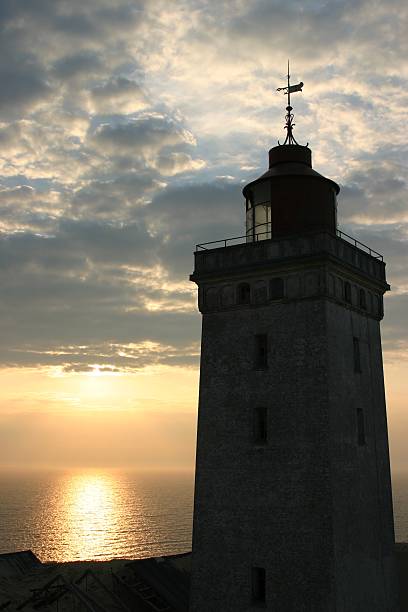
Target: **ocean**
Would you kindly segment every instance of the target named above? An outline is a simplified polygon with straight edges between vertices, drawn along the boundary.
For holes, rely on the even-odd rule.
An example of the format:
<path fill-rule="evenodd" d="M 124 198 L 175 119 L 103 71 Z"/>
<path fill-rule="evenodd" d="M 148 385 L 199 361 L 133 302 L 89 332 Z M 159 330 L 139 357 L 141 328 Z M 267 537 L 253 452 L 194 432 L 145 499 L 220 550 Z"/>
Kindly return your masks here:
<path fill-rule="evenodd" d="M 0 472 L 0 553 L 30 549 L 43 561 L 107 560 L 113 558 L 139 558 L 185 552 L 191 548 L 193 493 L 193 473 L 147 473 L 113 470 L 77 470 L 58 472 Z"/>
<path fill-rule="evenodd" d="M 154 473 L 113 470 L 78 470 L 55 472 L 0 472 L 0 553 L 30 549 L 43 561 L 107 560 L 113 558 L 139 558 L 185 552 L 191 549 L 193 494 L 194 475 L 190 472 L 178 472 Z M 393 479 L 393 487 L 396 540 L 408 542 L 408 475 L 396 475 Z"/>

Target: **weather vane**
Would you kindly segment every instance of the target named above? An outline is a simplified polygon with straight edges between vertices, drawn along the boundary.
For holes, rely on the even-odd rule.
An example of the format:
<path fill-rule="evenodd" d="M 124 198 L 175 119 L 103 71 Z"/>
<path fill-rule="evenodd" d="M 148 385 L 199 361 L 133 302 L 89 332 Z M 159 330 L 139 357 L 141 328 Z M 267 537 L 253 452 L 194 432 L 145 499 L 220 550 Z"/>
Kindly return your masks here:
<path fill-rule="evenodd" d="M 288 145 L 294 144 L 299 145 L 293 135 L 293 128 L 295 125 L 293 122 L 294 114 L 291 112 L 293 109 L 290 102 L 290 97 L 291 93 L 302 92 L 303 82 L 301 82 L 295 85 L 290 85 L 290 81 L 289 60 L 288 61 L 287 86 L 278 88 L 277 87 L 277 91 L 283 91 L 287 96 L 287 108 L 286 106 L 287 113 L 285 117 L 286 121 L 285 129 L 287 130 L 286 138 L 283 145 L 290 144 Z"/>

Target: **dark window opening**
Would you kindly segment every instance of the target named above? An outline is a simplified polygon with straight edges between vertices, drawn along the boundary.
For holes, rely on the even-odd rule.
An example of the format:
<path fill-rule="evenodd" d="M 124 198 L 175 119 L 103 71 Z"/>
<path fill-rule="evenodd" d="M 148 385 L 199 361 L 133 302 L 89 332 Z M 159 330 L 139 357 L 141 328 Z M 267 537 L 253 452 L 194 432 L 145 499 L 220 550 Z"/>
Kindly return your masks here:
<path fill-rule="evenodd" d="M 361 372 L 361 365 L 360 346 L 359 339 L 355 337 L 353 339 L 354 367 L 354 371 L 357 372 Z"/>
<path fill-rule="evenodd" d="M 383 302 L 382 297 L 378 296 L 376 296 L 377 314 L 381 317 L 382 317 L 384 313 L 383 308 Z"/>
<path fill-rule="evenodd" d="M 358 444 L 361 446 L 365 445 L 366 441 L 365 433 L 365 429 L 364 414 L 362 409 L 358 407 L 357 412 L 357 424 Z"/>
<path fill-rule="evenodd" d="M 274 300 L 278 299 L 282 299 L 284 296 L 284 283 L 282 278 L 273 278 L 270 282 L 270 299 Z"/>
<path fill-rule="evenodd" d="M 266 575 L 265 568 L 257 567 L 252 567 L 252 598 L 253 602 L 261 603 L 265 603 L 266 599 Z"/>
<path fill-rule="evenodd" d="M 254 408 L 253 434 L 254 444 L 267 444 L 267 410 L 265 406 L 259 406 Z"/>
<path fill-rule="evenodd" d="M 359 292 L 359 303 L 361 308 L 365 310 L 367 309 L 366 293 L 364 289 L 360 289 Z"/>
<path fill-rule="evenodd" d="M 351 286 L 349 282 L 345 282 L 344 287 L 344 297 L 346 302 L 351 304 L 352 300 L 351 291 Z"/>
<path fill-rule="evenodd" d="M 247 283 L 240 283 L 242 284 L 238 285 L 237 292 L 237 300 L 238 304 L 249 304 L 250 302 L 250 298 L 251 294 L 250 285 Z"/>
<path fill-rule="evenodd" d="M 255 337 L 255 367 L 258 369 L 263 369 L 267 368 L 268 363 L 267 342 L 267 334 L 256 334 Z"/>

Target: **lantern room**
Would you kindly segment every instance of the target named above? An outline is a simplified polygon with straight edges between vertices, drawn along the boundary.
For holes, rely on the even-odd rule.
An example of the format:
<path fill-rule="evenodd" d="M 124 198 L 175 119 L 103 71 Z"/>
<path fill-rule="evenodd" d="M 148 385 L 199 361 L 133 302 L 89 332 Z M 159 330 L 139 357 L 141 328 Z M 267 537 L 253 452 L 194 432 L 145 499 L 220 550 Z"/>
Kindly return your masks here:
<path fill-rule="evenodd" d="M 336 198 L 340 188 L 336 183 L 312 169 L 312 151 L 306 146 L 295 144 L 274 146 L 269 152 L 269 170 L 260 177 L 244 187 L 243 192 L 246 203 L 246 236 L 248 242 L 296 235 L 318 231 L 336 232 L 337 224 L 336 216 L 337 206 Z"/>

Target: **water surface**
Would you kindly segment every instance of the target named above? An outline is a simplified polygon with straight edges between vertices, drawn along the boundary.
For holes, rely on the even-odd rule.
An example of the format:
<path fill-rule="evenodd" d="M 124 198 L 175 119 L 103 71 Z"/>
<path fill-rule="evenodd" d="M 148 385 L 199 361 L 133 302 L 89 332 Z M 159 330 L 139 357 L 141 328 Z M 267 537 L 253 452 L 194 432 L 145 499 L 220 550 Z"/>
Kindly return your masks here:
<path fill-rule="evenodd" d="M 0 473 L 0 553 L 31 548 L 43 561 L 56 560 L 60 561 L 128 557 L 135 558 L 184 552 L 191 548 L 193 485 L 193 473 L 172 473 L 160 474 L 101 470 L 97 471 L 86 471 L 27 473 Z"/>
<path fill-rule="evenodd" d="M 191 550 L 193 491 L 193 473 L 143 473 L 109 470 L 87 471 L 12 473 L 0 472 L 0 553 L 26 549 L 31 549 L 44 561 L 57 561 L 123 558 L 139 558 L 156 555 L 174 554 Z M 408 475 L 400 474 L 393 477 L 394 509 L 396 540 L 408 542 Z"/>

